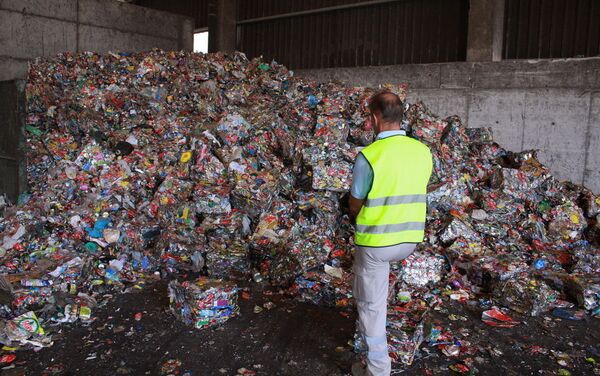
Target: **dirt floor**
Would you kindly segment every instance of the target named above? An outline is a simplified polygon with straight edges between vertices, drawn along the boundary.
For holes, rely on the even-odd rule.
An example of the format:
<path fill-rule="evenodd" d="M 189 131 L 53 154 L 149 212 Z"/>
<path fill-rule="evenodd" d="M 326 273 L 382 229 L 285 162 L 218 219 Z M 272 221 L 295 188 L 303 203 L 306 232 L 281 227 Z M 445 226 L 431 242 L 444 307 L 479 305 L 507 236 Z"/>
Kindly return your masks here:
<path fill-rule="evenodd" d="M 4 369 L 0 375 L 177 375 L 243 375 L 243 367 L 259 375 L 346 375 L 356 358 L 348 344 L 354 333 L 355 314 L 298 302 L 288 296 L 266 294 L 254 284 L 249 300 L 240 299 L 241 315 L 214 329 L 192 330 L 176 320 L 168 311 L 168 301 L 165 282 L 159 282 L 138 292 L 115 296 L 110 303 L 94 312 L 95 321 L 89 325 L 74 324 L 53 328 L 55 344 L 38 352 L 18 351 L 14 368 Z M 456 358 L 448 357 L 426 343 L 422 345 L 420 355 L 410 367 L 395 366 L 394 374 L 413 375 L 452 375 L 449 366 L 464 361 L 482 375 L 600 375 L 600 352 L 600 320 L 566 321 L 549 316 L 535 318 L 513 316 L 524 323 L 513 328 L 492 328 L 481 322 L 479 309 L 451 302 L 432 315 L 432 322 L 452 331 L 471 343 L 474 353 Z M 272 301 L 277 307 L 255 314 L 254 307 Z M 139 311 L 143 315 L 139 322 L 133 318 Z"/>

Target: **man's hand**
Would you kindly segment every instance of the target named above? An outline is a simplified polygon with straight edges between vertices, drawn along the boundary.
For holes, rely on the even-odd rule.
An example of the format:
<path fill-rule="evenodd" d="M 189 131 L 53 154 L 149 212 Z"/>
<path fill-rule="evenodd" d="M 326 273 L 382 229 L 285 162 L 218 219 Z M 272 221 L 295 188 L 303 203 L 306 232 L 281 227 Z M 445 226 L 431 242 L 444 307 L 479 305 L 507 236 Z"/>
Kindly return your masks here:
<path fill-rule="evenodd" d="M 359 199 L 355 198 L 351 195 L 349 195 L 349 211 L 352 218 L 356 218 L 356 217 L 360 211 L 363 205 L 365 200 L 363 199 Z"/>

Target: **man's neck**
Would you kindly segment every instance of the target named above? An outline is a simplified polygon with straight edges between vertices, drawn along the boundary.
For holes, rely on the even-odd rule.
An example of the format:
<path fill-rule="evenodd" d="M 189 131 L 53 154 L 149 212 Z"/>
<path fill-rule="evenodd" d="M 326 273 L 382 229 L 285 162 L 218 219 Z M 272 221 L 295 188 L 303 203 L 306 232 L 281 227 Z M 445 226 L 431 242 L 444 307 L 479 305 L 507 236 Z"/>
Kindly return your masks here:
<path fill-rule="evenodd" d="M 379 132 L 376 136 L 376 139 L 380 139 L 385 138 L 392 136 L 399 135 L 406 135 L 405 131 L 398 129 L 395 129 L 391 130 L 387 130 Z"/>
<path fill-rule="evenodd" d="M 401 130 L 400 125 L 401 124 L 393 123 L 385 123 L 383 124 L 382 124 L 380 129 L 379 132 L 380 133 L 388 131 L 397 131 Z"/>

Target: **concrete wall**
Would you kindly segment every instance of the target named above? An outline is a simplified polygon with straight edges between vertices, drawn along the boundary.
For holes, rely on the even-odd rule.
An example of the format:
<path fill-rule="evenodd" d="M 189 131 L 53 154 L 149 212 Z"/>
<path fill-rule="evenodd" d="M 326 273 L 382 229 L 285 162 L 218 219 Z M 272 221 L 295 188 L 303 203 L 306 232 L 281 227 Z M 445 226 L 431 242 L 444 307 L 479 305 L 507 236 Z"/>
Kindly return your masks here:
<path fill-rule="evenodd" d="M 0 81 L 26 77 L 28 61 L 36 57 L 51 56 L 64 51 L 137 51 L 146 50 L 156 47 L 168 50 L 193 49 L 193 19 L 110 0 L 0 0 Z"/>
<path fill-rule="evenodd" d="M 477 63 L 458 63 L 310 70 L 299 70 L 296 74 L 320 80 L 338 80 L 353 85 L 374 87 L 384 83 L 408 83 L 411 88 L 410 101 L 421 99 L 439 116 L 459 115 L 468 127 L 493 127 L 496 141 L 510 150 L 540 149 L 539 158 L 550 167 L 556 177 L 583 185 L 600 194 L 600 58 L 576 60 L 512 61 Z"/>

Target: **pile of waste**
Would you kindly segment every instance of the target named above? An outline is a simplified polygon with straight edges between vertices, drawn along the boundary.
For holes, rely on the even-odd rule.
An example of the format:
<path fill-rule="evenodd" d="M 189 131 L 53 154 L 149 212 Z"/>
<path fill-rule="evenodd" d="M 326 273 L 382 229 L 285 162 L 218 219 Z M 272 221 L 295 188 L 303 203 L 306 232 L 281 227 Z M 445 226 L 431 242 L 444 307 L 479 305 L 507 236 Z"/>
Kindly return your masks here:
<path fill-rule="evenodd" d="M 0 343 L 47 345 L 43 330 L 32 327 L 29 337 L 9 325 L 23 315 L 46 326 L 68 321 L 66 307 L 89 307 L 86 316 L 115 293 L 142 288 L 145 281 L 193 272 L 215 279 L 267 281 L 297 294 L 301 299 L 326 306 L 351 307 L 353 228 L 345 209 L 353 162 L 360 149 L 375 140 L 367 112 L 367 100 L 377 89 L 314 82 L 293 76 L 283 65 L 248 59 L 242 53 L 208 55 L 154 50 L 146 53 L 124 54 L 65 53 L 50 59 L 40 59 L 31 64 L 27 88 L 26 149 L 29 190 L 16 205 L 6 207 L 0 223 L 1 316 L 4 321 Z M 429 145 L 434 155 L 434 172 L 429 186 L 426 240 L 410 258 L 395 266 L 390 275 L 390 351 L 397 360 L 410 364 L 422 340 L 449 352 L 464 351 L 446 348 L 452 336 L 439 330 L 423 330 L 424 318 L 444 300 L 480 302 L 487 321 L 504 323 L 505 309 L 535 316 L 553 310 L 580 310 L 589 315 L 600 314 L 599 197 L 583 187 L 556 180 L 531 151 L 511 153 L 494 142 L 490 129 L 466 129 L 458 117 L 438 118 L 421 103 L 407 104 L 403 126 L 409 135 Z M 184 310 L 205 291 L 189 292 L 195 284 L 170 285 L 176 313 L 203 325 L 196 314 Z M 386 87 L 406 99 L 406 86 Z"/>

